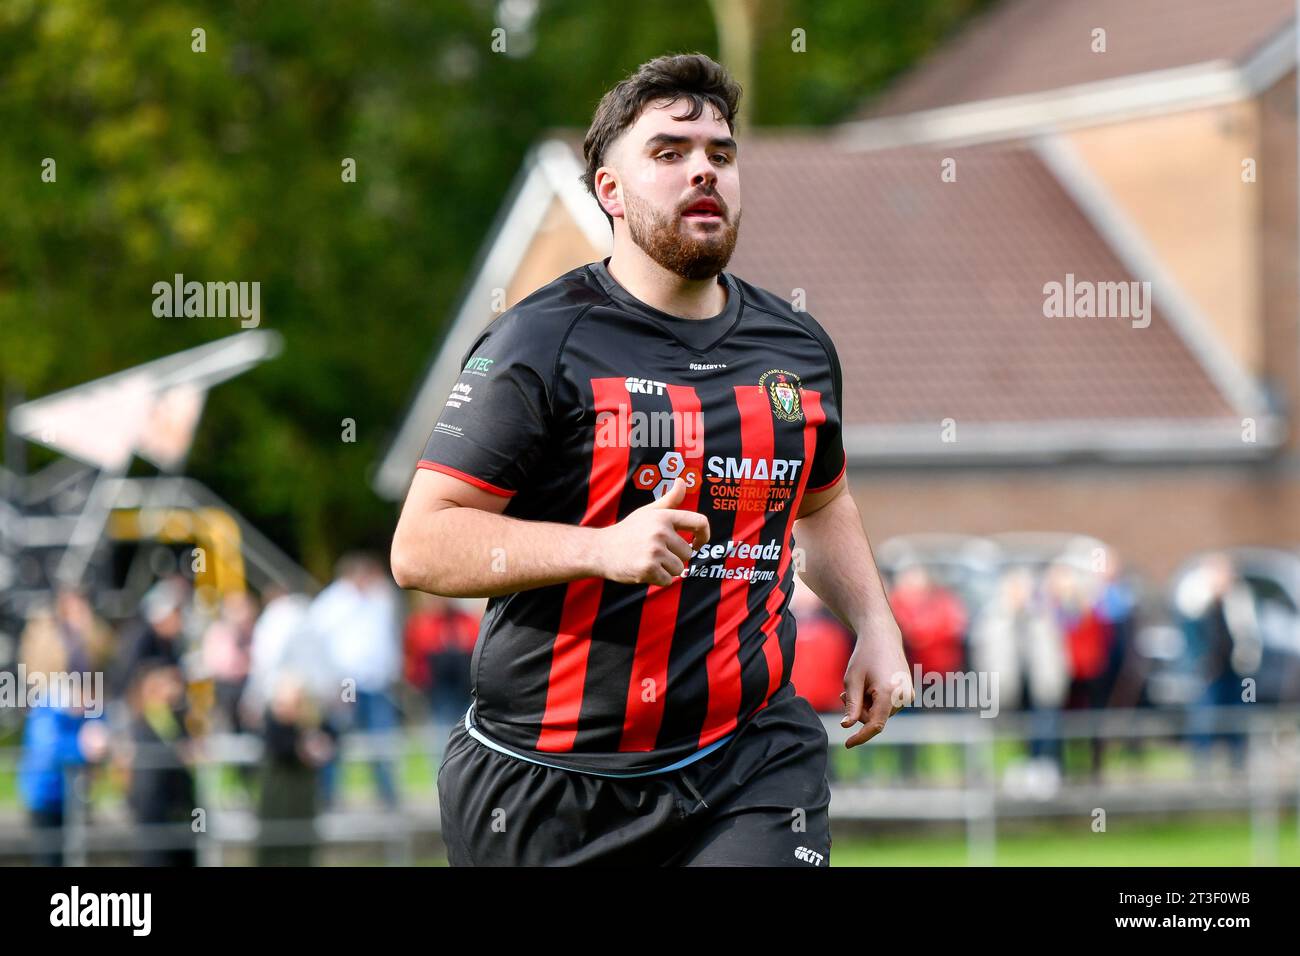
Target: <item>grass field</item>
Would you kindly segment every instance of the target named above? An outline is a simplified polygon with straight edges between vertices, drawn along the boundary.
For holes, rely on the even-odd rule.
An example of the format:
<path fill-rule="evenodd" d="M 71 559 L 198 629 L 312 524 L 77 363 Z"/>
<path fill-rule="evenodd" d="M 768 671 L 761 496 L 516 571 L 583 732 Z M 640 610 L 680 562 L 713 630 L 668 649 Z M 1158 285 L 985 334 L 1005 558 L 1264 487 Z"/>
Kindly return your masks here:
<path fill-rule="evenodd" d="M 1069 830 L 1059 825 L 1009 831 L 998 835 L 994 865 L 1005 866 L 1251 866 L 1252 860 L 1250 821 L 1243 815 L 1167 820 L 1112 816 L 1106 833 L 1092 833 L 1086 822 Z M 833 829 L 832 866 L 967 866 L 966 840 L 962 833 L 886 833 L 876 836 L 854 833 L 838 836 Z M 1300 866 L 1300 839 L 1293 814 L 1284 816 L 1279 834 L 1277 856 L 1270 863 L 1286 866 Z"/>
<path fill-rule="evenodd" d="M 999 835 L 994 866 L 1159 866 L 1252 866 L 1250 820 L 1237 816 L 1177 821 L 1113 820 L 1108 833 L 1070 832 L 1059 826 L 1042 827 Z M 877 836 L 853 832 L 833 836 L 832 867 L 967 867 L 966 841 L 961 833 L 917 832 L 907 833 L 883 833 Z M 1271 864 L 1285 866 L 1300 866 L 1300 843 L 1294 818 L 1286 817 L 1280 833 L 1278 856 Z M 420 865 L 447 865 L 443 856 L 421 858 Z"/>
<path fill-rule="evenodd" d="M 1087 819 L 1074 824 L 1054 822 L 1004 824 L 998 831 L 993 865 L 1004 866 L 1249 866 L 1256 862 L 1300 866 L 1300 830 L 1293 812 L 1283 813 L 1274 856 L 1255 859 L 1249 817 L 1244 813 L 1168 818 L 1153 816 L 1111 816 L 1107 833 L 1092 833 Z M 877 826 L 844 823 L 834 826 L 833 866 L 965 866 L 969 864 L 965 832 L 960 826 Z M 1121 748 L 1106 753 L 1107 772 L 1120 776 L 1134 772 L 1147 779 L 1180 778 L 1192 770 L 1186 749 L 1159 743 L 1134 752 Z M 833 774 L 840 779 L 890 779 L 899 771 L 897 749 L 847 753 L 840 747 L 832 753 Z M 425 740 L 413 740 L 398 765 L 402 790 L 414 799 L 433 792 L 436 769 Z M 930 781 L 956 782 L 960 777 L 960 753 L 956 747 L 934 746 L 918 752 L 917 768 Z M 345 766 L 341 783 L 348 803 L 370 797 L 374 790 L 369 767 L 359 763 Z M 19 814 L 12 750 L 0 768 L 0 811 Z M 217 790 L 222 801 L 247 804 L 249 796 L 233 767 L 222 768 Z M 100 775 L 92 792 L 98 805 L 121 803 L 122 794 L 112 781 Z M 419 864 L 445 865 L 441 852 L 427 844 L 417 852 Z M 1086 767 L 1087 752 L 1067 747 L 1065 766 Z M 1000 768 L 1018 757 L 1016 747 L 999 748 L 995 759 Z M 382 863 L 382 858 L 363 852 L 359 857 L 348 854 L 351 863 Z"/>

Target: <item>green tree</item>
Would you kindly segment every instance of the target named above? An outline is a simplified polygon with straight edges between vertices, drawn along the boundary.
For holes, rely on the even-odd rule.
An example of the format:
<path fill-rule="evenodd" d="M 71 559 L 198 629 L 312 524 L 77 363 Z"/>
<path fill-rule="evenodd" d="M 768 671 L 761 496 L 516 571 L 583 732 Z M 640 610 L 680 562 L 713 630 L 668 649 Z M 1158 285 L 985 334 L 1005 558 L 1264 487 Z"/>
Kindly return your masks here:
<path fill-rule="evenodd" d="M 719 48 L 707 5 L 691 0 L 640 4 L 554 0 L 537 5 L 463 0 L 338 0 L 328 3 L 216 0 L 5 0 L 0 7 L 0 383 L 20 386 L 29 399 L 239 331 L 238 318 L 154 318 L 152 285 L 182 272 L 188 279 L 261 282 L 262 325 L 284 335 L 284 355 L 213 391 L 188 468 L 322 578 L 341 549 L 361 544 L 385 548 L 395 516 L 370 490 L 369 477 L 442 334 L 482 242 L 529 145 L 546 127 L 585 127 L 600 93 L 642 62 L 664 52 Z M 866 4 L 787 1 L 760 5 L 751 113 L 756 124 L 822 125 L 841 118 L 954 25 L 974 0 L 916 0 Z M 493 29 L 506 23 L 506 52 L 493 52 Z M 790 50 L 795 27 L 807 31 L 807 53 Z M 344 419 L 356 422 L 356 442 L 342 441 Z M 356 182 L 344 182 L 342 163 L 356 163 Z M 55 161 L 57 179 L 43 182 L 46 159 Z M 30 463 L 44 465 L 50 453 L 34 448 Z"/>

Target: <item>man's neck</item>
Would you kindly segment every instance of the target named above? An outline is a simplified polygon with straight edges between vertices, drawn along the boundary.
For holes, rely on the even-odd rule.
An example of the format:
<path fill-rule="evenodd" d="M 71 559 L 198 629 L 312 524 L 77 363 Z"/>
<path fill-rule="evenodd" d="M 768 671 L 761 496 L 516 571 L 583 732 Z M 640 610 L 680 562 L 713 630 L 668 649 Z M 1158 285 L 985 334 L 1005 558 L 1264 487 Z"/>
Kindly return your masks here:
<path fill-rule="evenodd" d="M 686 319 L 703 319 L 718 316 L 725 308 L 729 297 L 724 283 L 719 283 L 717 276 L 698 280 L 686 279 L 664 268 L 644 253 L 640 248 L 633 245 L 630 251 L 615 251 L 607 266 L 608 272 L 621 286 L 638 299 L 659 310 Z"/>

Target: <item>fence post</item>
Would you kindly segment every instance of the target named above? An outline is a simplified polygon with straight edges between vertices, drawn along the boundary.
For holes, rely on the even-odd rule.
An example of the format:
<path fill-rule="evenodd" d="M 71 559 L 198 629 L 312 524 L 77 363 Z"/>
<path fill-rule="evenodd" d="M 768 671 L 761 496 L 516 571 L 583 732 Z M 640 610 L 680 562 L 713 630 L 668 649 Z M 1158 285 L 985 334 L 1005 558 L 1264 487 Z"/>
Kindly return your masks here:
<path fill-rule="evenodd" d="M 65 866 L 83 867 L 87 865 L 87 808 L 90 798 L 86 769 L 81 765 L 74 765 L 66 769 L 67 776 L 65 786 L 65 791 L 69 798 L 66 802 L 67 810 L 62 830 L 63 844 L 63 862 Z"/>
<path fill-rule="evenodd" d="M 1271 719 L 1267 722 L 1257 721 L 1247 731 L 1248 747 L 1247 764 L 1251 825 L 1252 863 L 1257 866 L 1272 866 L 1278 863 L 1279 818 L 1275 776 L 1271 771 L 1268 753 L 1276 724 Z"/>
<path fill-rule="evenodd" d="M 203 829 L 196 834 L 196 864 L 203 867 L 221 866 L 221 849 L 217 840 L 212 837 L 211 829 L 216 825 L 219 782 L 224 763 L 218 759 L 208 760 L 206 755 L 194 764 L 195 780 L 195 794 L 198 806 L 203 812 Z M 191 813 L 190 827 L 192 831 L 194 821 Z"/>
<path fill-rule="evenodd" d="M 985 719 L 974 714 L 963 722 L 963 734 L 965 745 L 965 765 L 963 777 L 963 798 L 966 821 L 967 841 L 967 861 L 969 866 L 993 866 L 996 860 L 996 798 L 995 735 L 981 723 Z"/>

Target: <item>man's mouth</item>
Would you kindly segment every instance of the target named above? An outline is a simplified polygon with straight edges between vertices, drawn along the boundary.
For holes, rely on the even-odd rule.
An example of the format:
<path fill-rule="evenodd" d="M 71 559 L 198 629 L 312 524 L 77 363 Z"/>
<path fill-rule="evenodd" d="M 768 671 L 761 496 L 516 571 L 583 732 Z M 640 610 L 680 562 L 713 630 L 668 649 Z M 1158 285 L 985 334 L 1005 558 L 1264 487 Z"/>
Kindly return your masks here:
<path fill-rule="evenodd" d="M 694 203 L 683 212 L 682 217 L 690 219 L 713 220 L 722 220 L 721 208 L 716 200 L 704 199 Z"/>

